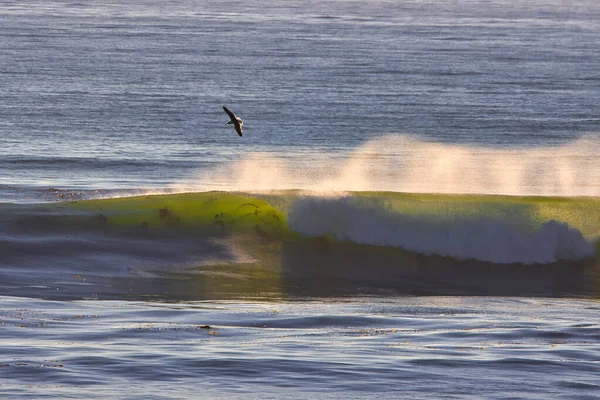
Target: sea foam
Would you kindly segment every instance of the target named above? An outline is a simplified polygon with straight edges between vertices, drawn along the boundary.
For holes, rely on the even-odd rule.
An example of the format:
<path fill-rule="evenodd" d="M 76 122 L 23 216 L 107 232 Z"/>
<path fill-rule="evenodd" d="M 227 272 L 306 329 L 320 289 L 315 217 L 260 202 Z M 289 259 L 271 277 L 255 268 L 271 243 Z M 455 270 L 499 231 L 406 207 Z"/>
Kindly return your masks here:
<path fill-rule="evenodd" d="M 309 196 L 296 199 L 289 212 L 288 217 L 289 226 L 298 233 L 309 237 L 328 236 L 339 240 L 372 245 L 397 247 L 427 255 L 447 256 L 458 259 L 473 259 L 495 263 L 506 263 L 541 264 L 585 258 L 594 255 L 594 246 L 583 237 L 580 231 L 554 220 L 546 222 L 538 229 L 529 231 L 492 218 L 481 217 L 477 218 L 467 217 L 444 221 L 434 216 L 404 214 L 387 209 L 382 203 L 370 202 L 368 206 L 356 203 L 352 197 L 329 198 Z"/>

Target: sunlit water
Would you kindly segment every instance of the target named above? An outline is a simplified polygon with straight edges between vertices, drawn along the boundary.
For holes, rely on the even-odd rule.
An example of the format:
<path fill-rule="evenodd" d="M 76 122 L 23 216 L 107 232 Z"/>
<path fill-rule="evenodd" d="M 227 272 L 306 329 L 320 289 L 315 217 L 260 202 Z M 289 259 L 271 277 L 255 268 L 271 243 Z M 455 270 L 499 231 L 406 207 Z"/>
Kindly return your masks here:
<path fill-rule="evenodd" d="M 285 271 L 258 279 L 251 267 L 235 270 L 235 266 L 253 262 L 253 254 L 237 254 L 214 238 L 121 235 L 111 232 L 59 229 L 53 211 L 24 204 L 179 191 L 304 189 L 320 195 L 357 190 L 559 196 L 600 196 L 600 51 L 600 4 L 594 0 L 558 1 L 348 1 L 295 3 L 282 1 L 176 2 L 105 1 L 100 4 L 38 0 L 0 4 L 0 204 L 0 255 L 0 398 L 382 398 L 597 398 L 599 392 L 598 260 L 542 265 L 497 265 L 361 247 L 292 246 L 283 249 Z M 236 136 L 221 106 L 227 105 L 244 119 L 244 137 Z M 223 272 L 196 267 L 210 256 L 231 269 Z M 368 229 L 354 229 L 351 237 L 372 244 Z"/>
<path fill-rule="evenodd" d="M 527 398 L 554 397 L 578 399 L 595 397 L 600 390 L 597 380 L 600 330 L 597 317 L 600 308 L 595 301 L 504 298 L 368 298 L 257 302 L 210 302 L 166 304 L 97 301 L 59 302 L 5 298 L 0 299 L 0 321 L 2 328 L 1 392 L 7 397 L 30 398 L 72 398 L 85 392 L 87 398 L 137 398 L 141 399 L 214 398 L 379 398 L 383 396 L 410 398 Z"/>

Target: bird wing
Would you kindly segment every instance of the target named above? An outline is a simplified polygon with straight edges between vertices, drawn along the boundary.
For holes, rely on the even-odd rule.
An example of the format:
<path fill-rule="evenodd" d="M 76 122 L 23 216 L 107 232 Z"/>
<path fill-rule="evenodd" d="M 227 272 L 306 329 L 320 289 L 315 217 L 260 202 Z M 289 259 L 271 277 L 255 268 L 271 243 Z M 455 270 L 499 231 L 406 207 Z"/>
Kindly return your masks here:
<path fill-rule="evenodd" d="M 234 113 L 230 111 L 227 107 L 223 106 L 224 111 L 226 112 L 233 122 L 234 121 L 236 120 L 236 117 Z"/>
<path fill-rule="evenodd" d="M 240 123 L 236 120 L 234 120 L 234 125 L 237 132 L 240 137 L 242 136 L 242 127 Z"/>

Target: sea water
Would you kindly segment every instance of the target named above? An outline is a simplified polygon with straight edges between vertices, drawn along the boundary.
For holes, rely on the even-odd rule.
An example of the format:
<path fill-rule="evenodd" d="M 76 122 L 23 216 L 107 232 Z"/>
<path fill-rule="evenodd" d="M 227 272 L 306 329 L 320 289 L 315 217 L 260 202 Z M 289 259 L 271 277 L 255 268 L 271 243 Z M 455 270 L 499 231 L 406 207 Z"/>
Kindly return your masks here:
<path fill-rule="evenodd" d="M 393 396 L 411 398 L 597 398 L 599 366 L 600 220 L 600 52 L 600 5 L 593 0 L 512 2 L 503 0 L 274 2 L 130 1 L 109 2 L 17 1 L 0 4 L 0 363 L 0 393 L 3 398 L 344 398 Z M 221 106 L 226 105 L 244 120 L 244 136 L 238 138 Z"/>

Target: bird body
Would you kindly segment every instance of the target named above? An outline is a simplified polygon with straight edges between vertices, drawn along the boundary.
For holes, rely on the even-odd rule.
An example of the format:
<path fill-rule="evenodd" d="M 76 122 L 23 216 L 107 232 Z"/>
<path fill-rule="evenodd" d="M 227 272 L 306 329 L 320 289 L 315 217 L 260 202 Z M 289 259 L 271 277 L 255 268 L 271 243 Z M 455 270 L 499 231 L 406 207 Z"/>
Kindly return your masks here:
<path fill-rule="evenodd" d="M 236 131 L 241 138 L 242 134 L 242 130 L 243 122 L 241 118 L 237 116 L 227 108 L 228 107 L 223 106 L 224 111 L 227 113 L 230 118 L 230 121 L 225 124 L 233 124 L 235 128 Z"/>

